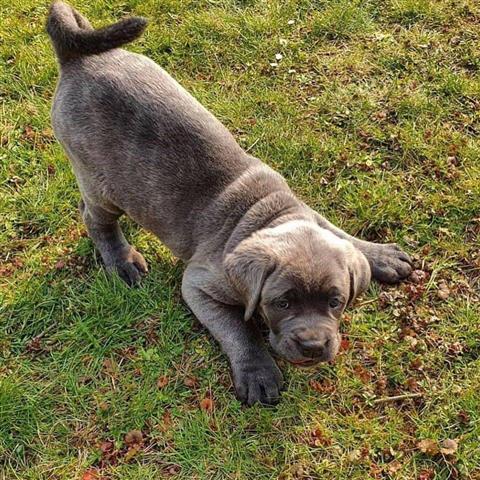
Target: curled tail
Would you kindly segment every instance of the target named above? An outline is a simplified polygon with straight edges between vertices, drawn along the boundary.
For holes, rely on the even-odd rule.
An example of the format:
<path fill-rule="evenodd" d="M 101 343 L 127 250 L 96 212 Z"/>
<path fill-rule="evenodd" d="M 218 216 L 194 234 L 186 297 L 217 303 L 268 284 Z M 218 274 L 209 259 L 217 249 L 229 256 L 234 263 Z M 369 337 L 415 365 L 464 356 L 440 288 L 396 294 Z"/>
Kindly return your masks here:
<path fill-rule="evenodd" d="M 132 41 L 140 36 L 147 24 L 146 20 L 141 17 L 133 17 L 122 20 L 112 25 L 94 30 L 88 20 L 71 7 L 60 1 L 56 1 L 51 5 L 47 21 L 46 29 L 51 39 L 60 63 L 64 63 L 70 59 L 83 55 L 96 54 L 115 48 Z"/>

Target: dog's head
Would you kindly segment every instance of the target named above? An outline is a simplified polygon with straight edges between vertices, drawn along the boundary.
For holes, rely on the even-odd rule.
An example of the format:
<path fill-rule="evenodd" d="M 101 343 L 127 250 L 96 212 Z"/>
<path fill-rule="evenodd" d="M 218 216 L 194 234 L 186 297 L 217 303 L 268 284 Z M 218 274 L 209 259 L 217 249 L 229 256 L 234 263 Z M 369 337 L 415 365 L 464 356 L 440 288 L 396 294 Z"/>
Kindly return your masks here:
<path fill-rule="evenodd" d="M 257 309 L 270 329 L 270 344 L 279 355 L 294 364 L 309 365 L 322 361 L 331 361 L 339 349 L 339 320 L 344 310 L 369 284 L 371 275 L 369 265 L 364 255 L 349 242 L 341 239 L 312 222 L 295 220 L 274 227 L 260 230 L 239 244 L 234 251 L 226 256 L 224 264 L 227 276 L 244 301 L 245 309 L 245 320 L 249 320 Z"/>

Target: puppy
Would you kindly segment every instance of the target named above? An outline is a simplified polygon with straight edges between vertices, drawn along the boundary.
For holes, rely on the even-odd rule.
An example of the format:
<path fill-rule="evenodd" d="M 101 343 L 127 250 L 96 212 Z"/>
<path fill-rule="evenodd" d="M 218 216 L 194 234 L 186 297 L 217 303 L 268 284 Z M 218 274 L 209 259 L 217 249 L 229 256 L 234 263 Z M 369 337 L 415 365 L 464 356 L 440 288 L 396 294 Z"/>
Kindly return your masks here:
<path fill-rule="evenodd" d="M 339 347 L 339 321 L 344 310 L 369 284 L 371 278 L 390 283 L 399 281 L 411 273 L 411 259 L 394 244 L 381 245 L 352 238 L 297 199 L 281 176 L 259 160 L 246 153 L 222 124 L 154 62 L 145 57 L 117 48 L 139 37 L 146 25 L 144 18 L 130 18 L 95 31 L 86 19 L 65 3 L 54 2 L 46 25 L 60 64 L 60 77 L 52 106 L 52 122 L 55 133 L 71 161 L 81 193 L 80 211 L 88 231 L 108 270 L 117 272 L 129 285 L 136 284 L 147 271 L 146 261 L 125 239 L 118 222 L 120 215 L 126 214 L 159 237 L 186 265 L 182 283 L 183 298 L 201 323 L 210 331 L 230 360 L 238 399 L 250 405 L 254 403 L 273 404 L 278 400 L 283 377 L 265 345 L 252 317 L 257 313 L 269 328 L 269 343 L 276 353 L 293 364 L 309 365 L 334 359 Z"/>

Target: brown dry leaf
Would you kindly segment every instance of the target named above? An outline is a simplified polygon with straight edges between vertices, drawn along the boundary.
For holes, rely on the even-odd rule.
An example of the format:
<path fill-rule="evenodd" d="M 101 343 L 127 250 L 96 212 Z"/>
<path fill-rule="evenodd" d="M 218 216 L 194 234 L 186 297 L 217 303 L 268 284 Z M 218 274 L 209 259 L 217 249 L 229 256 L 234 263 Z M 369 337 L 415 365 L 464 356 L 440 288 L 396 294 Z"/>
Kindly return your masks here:
<path fill-rule="evenodd" d="M 441 444 L 440 448 L 440 452 L 445 455 L 453 455 L 458 449 L 458 443 L 456 440 L 450 439 L 445 439 Z"/>
<path fill-rule="evenodd" d="M 332 445 L 332 439 L 326 436 L 323 431 L 319 428 L 317 428 L 311 432 L 310 433 L 309 445 L 313 447 L 329 446 Z"/>
<path fill-rule="evenodd" d="M 143 433 L 139 430 L 131 430 L 125 435 L 124 440 L 127 445 L 133 445 L 142 443 L 143 439 Z"/>
<path fill-rule="evenodd" d="M 130 461 L 133 457 L 137 455 L 140 450 L 141 447 L 137 444 L 129 448 L 124 457 L 124 461 L 126 462 Z"/>
<path fill-rule="evenodd" d="M 35 136 L 36 134 L 33 128 L 29 125 L 26 125 L 24 129 L 23 135 L 22 135 L 25 140 L 31 141 L 35 139 Z"/>
<path fill-rule="evenodd" d="M 37 353 L 42 352 L 43 348 L 41 336 L 37 336 L 30 340 L 26 346 L 26 349 L 28 353 Z"/>
<path fill-rule="evenodd" d="M 339 350 L 339 352 L 343 352 L 349 350 L 351 347 L 351 343 L 348 339 L 343 337 L 341 340 Z"/>
<path fill-rule="evenodd" d="M 98 404 L 99 409 L 104 412 L 105 412 L 109 410 L 110 406 L 107 401 L 100 401 Z"/>
<path fill-rule="evenodd" d="M 170 411 L 169 412 L 168 410 L 163 413 L 162 417 L 162 421 L 158 424 L 157 424 L 156 428 L 160 431 L 165 433 L 171 429 L 173 425 L 173 420 Z"/>
<path fill-rule="evenodd" d="M 44 129 L 43 129 L 41 133 L 43 137 L 51 139 L 55 138 L 54 137 L 54 133 L 52 129 L 48 127 Z"/>
<path fill-rule="evenodd" d="M 63 269 L 65 266 L 65 262 L 63 261 L 59 261 L 55 264 L 55 268 L 58 270 Z"/>
<path fill-rule="evenodd" d="M 388 382 L 387 378 L 383 377 L 382 377 L 378 379 L 376 383 L 376 392 L 380 394 L 382 394 L 385 392 L 386 392 L 388 386 Z"/>
<path fill-rule="evenodd" d="M 439 447 L 436 441 L 435 441 L 431 439 L 426 439 L 422 440 L 417 443 L 417 447 L 421 452 L 430 456 L 433 456 L 439 453 Z"/>
<path fill-rule="evenodd" d="M 433 480 L 435 473 L 433 469 L 431 468 L 427 468 L 429 469 L 423 469 L 421 470 L 419 475 L 418 480 Z"/>
<path fill-rule="evenodd" d="M 157 387 L 160 389 L 164 388 L 169 382 L 169 380 L 167 376 L 162 376 L 158 378 L 157 383 Z"/>
<path fill-rule="evenodd" d="M 198 386 L 199 384 L 198 378 L 197 378 L 193 376 L 189 376 L 184 379 L 184 385 L 188 387 L 189 388 L 194 388 Z"/>
<path fill-rule="evenodd" d="M 101 480 L 97 471 L 93 469 L 88 469 L 90 470 L 85 471 L 82 476 L 82 480 Z"/>
<path fill-rule="evenodd" d="M 358 449 L 352 451 L 347 454 L 347 458 L 349 462 L 355 462 L 361 458 L 361 451 Z"/>
<path fill-rule="evenodd" d="M 313 379 L 312 378 L 309 382 L 310 387 L 314 390 L 319 393 L 333 393 L 335 390 L 335 386 L 333 382 L 331 380 L 327 379 L 323 379 L 321 382 Z"/>
<path fill-rule="evenodd" d="M 422 362 L 421 358 L 418 357 L 411 362 L 410 367 L 415 370 L 422 370 L 423 366 L 423 362 Z"/>
<path fill-rule="evenodd" d="M 213 411 L 214 407 L 214 403 L 212 399 L 208 397 L 207 397 L 200 401 L 200 408 L 204 411 L 209 412 Z"/>
<path fill-rule="evenodd" d="M 413 283 L 418 284 L 424 284 L 428 277 L 428 275 L 425 271 L 416 269 L 412 272 L 409 277 L 408 280 Z"/>
<path fill-rule="evenodd" d="M 412 392 L 418 392 L 420 388 L 420 387 L 416 379 L 412 378 L 408 378 L 406 382 L 406 386 L 409 391 Z"/>
<path fill-rule="evenodd" d="M 370 373 L 363 366 L 359 365 L 358 365 L 354 367 L 355 376 L 356 375 L 363 383 L 367 383 L 370 382 L 372 377 Z"/>
<path fill-rule="evenodd" d="M 399 471 L 402 467 L 402 464 L 397 460 L 393 460 L 395 461 L 390 462 L 387 466 L 388 473 L 392 475 Z"/>
<path fill-rule="evenodd" d="M 105 441 L 100 445 L 100 449 L 103 455 L 110 453 L 114 448 L 114 443 L 111 441 Z"/>
<path fill-rule="evenodd" d="M 437 294 L 437 297 L 441 299 L 442 300 L 446 300 L 450 295 L 450 290 L 448 286 L 445 282 L 444 283 L 443 281 L 439 283 Z"/>
<path fill-rule="evenodd" d="M 470 420 L 470 416 L 469 413 L 463 410 L 457 414 L 457 418 L 459 422 L 463 425 L 464 425 L 468 424 Z"/>
<path fill-rule="evenodd" d="M 170 476 L 174 476 L 180 473 L 181 469 L 182 468 L 178 465 L 171 465 L 166 469 L 166 473 L 170 475 Z"/>

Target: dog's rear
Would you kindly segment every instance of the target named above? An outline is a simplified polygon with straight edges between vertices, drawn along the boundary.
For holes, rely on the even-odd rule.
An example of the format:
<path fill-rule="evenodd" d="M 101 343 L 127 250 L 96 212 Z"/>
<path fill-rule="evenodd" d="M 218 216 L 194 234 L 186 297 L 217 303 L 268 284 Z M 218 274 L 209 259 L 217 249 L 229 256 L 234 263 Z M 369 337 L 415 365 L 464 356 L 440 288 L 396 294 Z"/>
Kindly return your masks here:
<path fill-rule="evenodd" d="M 51 5 L 46 27 L 56 52 L 60 65 L 80 56 L 101 53 L 128 43 L 139 37 L 145 29 L 147 22 L 143 17 L 133 17 L 122 20 L 112 25 L 98 29 L 93 29 L 88 20 L 67 4 L 57 1 Z"/>

